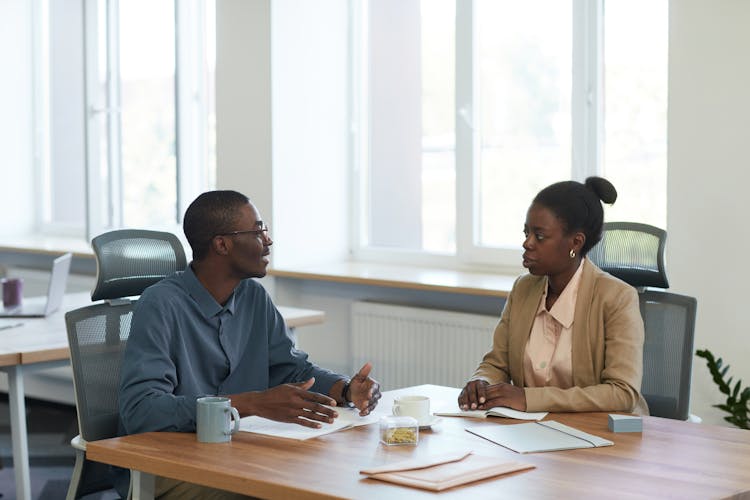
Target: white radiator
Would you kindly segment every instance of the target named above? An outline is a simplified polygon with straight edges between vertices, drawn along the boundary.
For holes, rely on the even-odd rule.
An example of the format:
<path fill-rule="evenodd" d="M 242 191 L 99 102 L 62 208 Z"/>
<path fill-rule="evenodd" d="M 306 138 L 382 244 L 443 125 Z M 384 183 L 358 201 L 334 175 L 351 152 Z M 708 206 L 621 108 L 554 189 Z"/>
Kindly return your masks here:
<path fill-rule="evenodd" d="M 499 317 L 367 302 L 354 302 L 352 306 L 352 346 L 355 371 L 367 361 L 373 362 L 373 377 L 380 382 L 383 390 L 388 390 L 427 383 L 457 387 L 462 387 L 491 346 L 493 333 Z"/>

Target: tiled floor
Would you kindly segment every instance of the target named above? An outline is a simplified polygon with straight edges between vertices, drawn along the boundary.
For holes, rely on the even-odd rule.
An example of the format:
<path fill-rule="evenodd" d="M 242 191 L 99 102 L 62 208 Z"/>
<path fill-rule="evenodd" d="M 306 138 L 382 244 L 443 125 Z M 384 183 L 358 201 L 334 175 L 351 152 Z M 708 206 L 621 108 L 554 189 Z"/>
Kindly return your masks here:
<path fill-rule="evenodd" d="M 70 439 L 77 434 L 77 426 L 75 408 L 71 406 L 49 403 L 27 399 L 27 424 L 29 436 L 29 451 L 31 467 L 31 490 L 33 499 L 48 500 L 64 499 L 75 460 L 75 454 L 70 445 Z M 7 394 L 0 394 L 0 462 L 3 466 L 0 470 L 0 491 L 3 495 L 1 500 L 15 500 L 15 482 L 12 464 L 12 451 L 10 433 Z M 111 491 L 85 497 L 92 500 L 120 498 Z"/>

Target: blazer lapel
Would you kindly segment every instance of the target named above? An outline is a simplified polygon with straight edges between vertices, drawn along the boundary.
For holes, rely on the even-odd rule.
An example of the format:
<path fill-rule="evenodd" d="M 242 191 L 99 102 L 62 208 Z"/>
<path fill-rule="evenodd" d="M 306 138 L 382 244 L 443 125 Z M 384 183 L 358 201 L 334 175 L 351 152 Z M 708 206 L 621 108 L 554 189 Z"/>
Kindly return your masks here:
<path fill-rule="evenodd" d="M 576 372 L 576 367 L 592 367 L 591 353 L 589 335 L 588 315 L 593 299 L 595 276 L 597 269 L 591 262 L 587 261 L 582 264 L 584 267 L 579 284 L 576 302 L 572 336 L 572 351 L 571 355 L 572 367 L 572 377 L 574 385 L 588 385 L 590 374 L 580 373 Z"/>

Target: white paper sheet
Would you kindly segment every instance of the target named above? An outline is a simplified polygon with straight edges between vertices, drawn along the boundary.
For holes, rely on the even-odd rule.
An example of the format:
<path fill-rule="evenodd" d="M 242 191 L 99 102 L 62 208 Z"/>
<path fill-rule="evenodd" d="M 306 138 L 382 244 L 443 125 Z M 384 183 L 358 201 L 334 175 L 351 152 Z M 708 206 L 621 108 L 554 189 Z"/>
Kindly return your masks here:
<path fill-rule="evenodd" d="M 377 415 L 359 416 L 358 410 L 337 407 L 333 409 L 340 414 L 331 424 L 321 423 L 321 428 L 311 428 L 293 423 L 278 422 L 257 416 L 244 417 L 240 421 L 240 431 L 255 433 L 291 439 L 302 440 L 313 438 L 345 429 L 362 425 L 367 425 L 378 421 Z"/>

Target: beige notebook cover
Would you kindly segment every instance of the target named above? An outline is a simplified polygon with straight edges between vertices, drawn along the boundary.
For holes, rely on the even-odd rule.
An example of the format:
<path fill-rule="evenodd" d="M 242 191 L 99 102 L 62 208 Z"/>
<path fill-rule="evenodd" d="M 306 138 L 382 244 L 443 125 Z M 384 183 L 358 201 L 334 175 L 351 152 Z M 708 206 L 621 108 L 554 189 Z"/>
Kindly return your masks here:
<path fill-rule="evenodd" d="M 359 471 L 371 478 L 403 485 L 434 491 L 439 491 L 487 478 L 518 471 L 534 468 L 534 464 L 527 464 L 490 457 L 479 456 L 469 452 L 437 455 L 421 459 L 414 459 Z"/>

